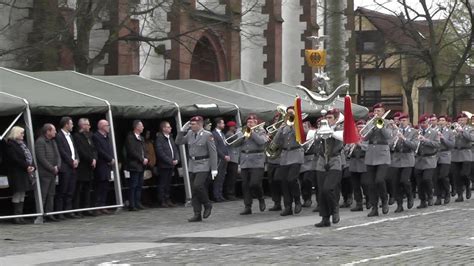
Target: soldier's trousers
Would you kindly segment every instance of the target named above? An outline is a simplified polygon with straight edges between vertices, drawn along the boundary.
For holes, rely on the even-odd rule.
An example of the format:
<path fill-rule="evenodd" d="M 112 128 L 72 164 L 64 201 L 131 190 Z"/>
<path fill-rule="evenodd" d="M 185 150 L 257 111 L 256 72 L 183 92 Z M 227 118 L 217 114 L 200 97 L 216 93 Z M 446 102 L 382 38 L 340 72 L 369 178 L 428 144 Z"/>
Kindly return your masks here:
<path fill-rule="evenodd" d="M 312 196 L 313 181 L 314 181 L 316 173 L 315 171 L 307 171 L 302 173 L 301 173 L 299 177 L 301 187 L 301 191 L 302 197 L 304 201 L 311 200 Z"/>
<path fill-rule="evenodd" d="M 319 210 L 319 215 L 322 217 L 328 217 L 339 211 L 338 200 L 339 196 L 337 194 L 339 184 L 340 185 L 342 174 L 340 170 L 330 170 L 326 172 L 324 171 L 317 171 L 317 181 L 319 189 L 318 201 L 320 209 Z"/>
<path fill-rule="evenodd" d="M 278 169 L 280 165 L 278 164 L 269 163 L 268 165 L 267 163 L 267 172 L 272 200 L 275 204 L 281 204 L 282 196 L 282 191 L 281 180 L 278 179 L 276 175 L 277 169 Z"/>
<path fill-rule="evenodd" d="M 243 195 L 244 199 L 244 203 L 246 207 L 251 207 L 252 203 L 252 198 L 254 197 L 258 199 L 263 199 L 263 194 L 262 181 L 264 173 L 264 168 L 247 168 L 241 169 L 242 187 Z"/>
<path fill-rule="evenodd" d="M 415 167 L 414 171 L 417 183 L 418 196 L 421 201 L 425 201 L 432 198 L 433 196 L 433 190 L 432 177 L 435 173 L 435 168 L 429 169 L 416 169 Z"/>
<path fill-rule="evenodd" d="M 466 189 L 470 189 L 470 179 L 469 179 L 471 163 L 470 161 L 466 161 L 464 162 L 452 162 L 452 168 L 455 186 L 456 188 L 456 193 L 460 196 L 462 195 L 464 191 L 464 187 L 466 187 Z"/>
<path fill-rule="evenodd" d="M 379 198 L 381 199 L 382 203 L 387 203 L 387 194 L 386 183 L 385 179 L 387 175 L 389 166 L 385 164 L 381 165 L 367 165 L 367 176 L 369 183 L 369 197 L 372 206 L 377 207 Z"/>
<path fill-rule="evenodd" d="M 348 199 L 352 199 L 353 195 L 353 189 L 351 179 L 351 175 L 349 169 L 349 167 L 345 167 L 342 172 L 342 176 L 340 188 L 340 191 L 344 201 L 347 201 Z"/>
<path fill-rule="evenodd" d="M 398 172 L 397 168 L 389 166 L 388 171 L 387 169 L 387 174 L 385 179 L 386 183 L 387 192 L 389 196 L 389 198 L 396 198 L 396 189 L 395 187 L 396 183 L 394 179 Z"/>
<path fill-rule="evenodd" d="M 228 162 L 227 167 L 227 172 L 224 183 L 224 193 L 226 197 L 230 197 L 234 196 L 235 198 L 235 186 L 236 180 L 238 173 L 238 163 L 232 162 Z"/>
<path fill-rule="evenodd" d="M 362 204 L 363 200 L 363 196 L 365 196 L 367 202 L 368 200 L 369 202 L 368 191 L 368 182 L 366 173 L 351 172 L 351 177 L 350 179 L 352 183 L 353 193 L 356 203 Z"/>
<path fill-rule="evenodd" d="M 392 185 L 393 183 L 394 195 L 399 206 L 403 203 L 403 199 L 404 195 L 406 195 L 408 199 L 412 197 L 412 190 L 410 178 L 412 174 L 413 168 L 414 167 L 405 167 L 401 168 L 393 167 L 391 170 L 393 174 L 392 176 L 393 180 Z"/>
<path fill-rule="evenodd" d="M 211 205 L 208 194 L 208 189 L 207 191 L 209 176 L 210 178 L 210 172 L 199 172 L 195 173 L 189 173 L 192 192 L 192 204 L 194 213 L 201 213 L 202 209 L 202 205 L 206 206 Z"/>
<path fill-rule="evenodd" d="M 301 195 L 300 188 L 298 182 L 298 178 L 301 166 L 301 164 L 291 164 L 289 165 L 281 165 L 277 170 L 277 179 L 281 180 L 281 182 L 285 208 L 291 208 L 293 201 L 296 203 L 301 201 Z"/>
<path fill-rule="evenodd" d="M 438 164 L 436 170 L 436 172 L 433 179 L 434 190 L 437 197 L 441 198 L 445 198 L 450 196 L 450 183 L 449 178 L 450 164 Z"/>

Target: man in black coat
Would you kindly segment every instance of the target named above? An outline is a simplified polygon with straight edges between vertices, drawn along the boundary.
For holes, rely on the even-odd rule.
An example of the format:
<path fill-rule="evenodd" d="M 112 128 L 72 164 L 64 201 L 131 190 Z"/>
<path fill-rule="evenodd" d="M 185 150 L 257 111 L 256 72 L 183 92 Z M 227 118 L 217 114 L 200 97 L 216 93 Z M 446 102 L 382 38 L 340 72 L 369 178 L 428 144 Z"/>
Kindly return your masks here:
<path fill-rule="evenodd" d="M 92 137 L 93 142 L 97 152 L 97 159 L 96 166 L 94 172 L 95 207 L 105 206 L 106 204 L 108 189 L 108 185 L 109 179 L 111 175 L 112 168 L 115 163 L 113 148 L 111 143 L 109 139 L 110 127 L 108 120 L 100 120 L 98 123 L 98 129 Z M 96 214 L 110 214 L 106 209 L 101 209 L 103 210 L 96 211 Z"/>
<path fill-rule="evenodd" d="M 167 120 L 160 123 L 160 131 L 157 135 L 155 143 L 155 149 L 157 158 L 158 178 L 158 194 L 160 202 L 160 207 L 174 207 L 175 205 L 170 198 L 170 186 L 174 170 L 179 161 L 179 154 L 178 149 L 171 135 L 172 128 Z"/>
<path fill-rule="evenodd" d="M 214 181 L 213 186 L 213 192 L 214 198 L 216 202 L 220 202 L 225 201 L 223 194 L 223 188 L 225 180 L 227 165 L 230 160 L 229 150 L 224 141 L 226 137 L 223 131 L 225 127 L 225 123 L 223 118 L 219 117 L 214 120 L 215 124 L 215 128 L 212 132 L 215 141 L 218 157 L 218 173 Z"/>
<path fill-rule="evenodd" d="M 59 172 L 59 182 L 58 193 L 55 200 L 55 207 L 56 211 L 71 210 L 72 208 L 72 202 L 76 186 L 77 178 L 77 169 L 79 162 L 79 157 L 73 137 L 71 134 L 73 127 L 73 122 L 71 117 L 62 117 L 60 120 L 60 129 L 56 137 L 56 142 L 61 158 L 62 163 Z M 79 217 L 72 213 L 65 215 L 59 215 L 60 220 L 65 218 L 63 217 L 72 218 L 77 218 Z"/>
<path fill-rule="evenodd" d="M 125 142 L 126 156 L 126 170 L 130 172 L 129 185 L 129 211 L 136 211 L 140 209 L 143 209 L 143 205 L 141 203 L 141 195 L 143 183 L 143 176 L 145 168 L 148 163 L 148 159 L 146 157 L 146 152 L 145 148 L 144 139 L 141 135 L 144 129 L 143 123 L 139 120 L 135 120 L 132 125 L 133 127 L 133 131 L 129 133 L 127 137 Z"/>
<path fill-rule="evenodd" d="M 79 156 L 80 162 L 77 169 L 77 175 L 78 179 L 74 201 L 74 207 L 75 209 L 91 207 L 90 200 L 91 185 L 93 178 L 93 173 L 96 166 L 97 154 L 95 147 L 92 140 L 92 135 L 90 131 L 90 121 L 86 118 L 82 118 L 78 120 L 79 132 L 75 133 L 74 137 Z M 77 216 L 82 216 L 79 212 Z"/>

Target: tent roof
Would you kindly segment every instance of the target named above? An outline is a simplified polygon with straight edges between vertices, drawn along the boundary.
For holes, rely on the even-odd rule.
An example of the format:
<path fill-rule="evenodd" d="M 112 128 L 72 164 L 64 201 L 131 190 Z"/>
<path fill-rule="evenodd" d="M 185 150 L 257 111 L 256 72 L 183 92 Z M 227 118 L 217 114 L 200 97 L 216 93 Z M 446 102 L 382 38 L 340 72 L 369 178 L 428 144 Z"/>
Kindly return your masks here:
<path fill-rule="evenodd" d="M 167 84 L 193 91 L 210 97 L 217 97 L 222 100 L 236 104 L 239 108 L 243 118 L 245 118 L 248 114 L 253 113 L 257 114 L 262 119 L 269 122 L 273 117 L 276 111 L 276 106 L 280 103 L 265 99 L 251 96 L 247 94 L 222 87 L 215 84 L 197 80 L 189 79 L 191 80 L 167 80 L 161 81 Z"/>
<path fill-rule="evenodd" d="M 98 80 L 93 77 L 85 75 L 72 71 L 49 71 L 47 72 L 28 72 L 29 75 L 78 91 L 104 99 L 110 103 L 114 116 L 128 118 L 138 118 L 146 119 L 172 117 L 177 113 L 178 109 L 174 103 L 158 99 L 128 90 L 124 88 Z"/>
<path fill-rule="evenodd" d="M 266 85 L 278 91 L 285 92 L 290 94 L 303 93 L 300 91 L 295 87 L 282 83 L 273 83 Z M 352 109 L 354 117 L 358 119 L 365 117 L 368 114 L 369 110 L 365 107 L 360 105 L 354 104 L 352 104 Z M 344 101 L 341 97 L 340 99 L 336 99 L 335 104 L 335 108 L 337 108 L 341 110 L 344 110 Z M 318 113 L 320 113 L 321 109 L 316 109 Z M 311 108 L 315 109 L 315 106 Z"/>
<path fill-rule="evenodd" d="M 105 102 L 91 97 L 74 92 L 69 91 L 49 83 L 27 76 L 31 72 L 22 72 L 14 70 L 10 70 L 5 68 L 0 68 L 0 90 L 25 99 L 29 102 L 30 108 L 32 113 L 38 115 L 49 115 L 53 116 L 72 115 L 78 115 L 94 113 L 103 113 L 107 111 L 108 107 Z"/>
<path fill-rule="evenodd" d="M 237 79 L 237 80 L 218 82 L 209 83 L 213 84 L 237 91 L 245 93 L 251 96 L 254 96 L 270 100 L 286 106 L 290 106 L 294 104 L 295 98 L 298 93 L 286 92 L 274 89 L 270 87 L 253 83 L 248 81 Z M 302 100 L 302 108 L 303 112 L 307 113 L 314 116 L 320 113 L 312 107 L 308 101 Z M 302 92 L 299 92 L 298 95 L 302 95 Z"/>
<path fill-rule="evenodd" d="M 18 114 L 25 110 L 26 106 L 26 104 L 23 100 L 7 94 L 1 92 L 3 91 L 3 87 L 2 83 L 0 83 L 0 115 L 2 116 L 13 115 Z"/>
<path fill-rule="evenodd" d="M 120 76 L 94 76 L 96 78 L 119 85 L 152 95 L 170 100 L 177 103 L 183 116 L 192 116 L 197 114 L 205 116 L 214 115 L 219 115 L 236 114 L 238 111 L 238 107 L 231 103 L 214 98 L 208 97 L 182 88 L 176 87 L 157 81 L 148 79 L 135 75 L 124 75 Z"/>

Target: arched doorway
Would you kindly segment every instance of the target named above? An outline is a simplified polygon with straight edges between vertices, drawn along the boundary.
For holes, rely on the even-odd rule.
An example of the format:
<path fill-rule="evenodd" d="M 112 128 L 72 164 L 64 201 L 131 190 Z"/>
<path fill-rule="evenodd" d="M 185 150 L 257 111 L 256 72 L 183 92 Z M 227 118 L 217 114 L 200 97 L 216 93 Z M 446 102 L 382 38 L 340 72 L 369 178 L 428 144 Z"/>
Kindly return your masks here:
<path fill-rule="evenodd" d="M 206 36 L 202 36 L 196 44 L 193 52 L 190 71 L 190 78 L 208 81 L 221 81 L 226 80 L 226 70 L 225 59 L 223 58 L 222 49 L 218 48 L 221 47 Z"/>

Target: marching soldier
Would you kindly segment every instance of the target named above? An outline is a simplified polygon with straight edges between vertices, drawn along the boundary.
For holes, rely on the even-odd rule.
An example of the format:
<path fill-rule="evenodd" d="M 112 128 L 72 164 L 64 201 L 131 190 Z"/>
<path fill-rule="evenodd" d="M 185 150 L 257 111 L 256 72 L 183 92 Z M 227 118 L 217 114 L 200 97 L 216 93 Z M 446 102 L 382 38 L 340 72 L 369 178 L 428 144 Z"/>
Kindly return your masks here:
<path fill-rule="evenodd" d="M 404 211 L 403 206 L 403 200 L 405 194 L 407 197 L 407 208 L 411 209 L 414 204 L 410 179 L 415 163 L 415 156 L 414 152 L 417 144 L 416 140 L 418 134 L 416 130 L 410 128 L 408 115 L 404 114 L 399 116 L 400 122 L 400 126 L 397 130 L 393 144 L 393 152 L 391 166 L 394 172 L 393 179 L 393 184 L 397 205 L 396 213 Z"/>
<path fill-rule="evenodd" d="M 386 182 L 387 192 L 389 196 L 389 203 L 388 201 L 389 206 L 394 205 L 396 196 L 395 181 L 395 177 L 398 173 L 398 169 L 397 169 L 391 165 L 390 167 L 389 165 L 388 172 L 386 178 Z M 393 165 L 394 147 L 394 142 L 398 133 L 400 125 L 400 117 L 404 114 L 401 112 L 396 112 L 393 117 L 393 121 L 391 121 L 390 127 L 392 130 L 392 135 L 393 137 L 389 143 L 392 163 Z"/>
<path fill-rule="evenodd" d="M 351 211 L 363 211 L 363 195 L 365 195 L 366 201 L 366 208 L 370 210 L 370 203 L 368 195 L 368 187 L 366 173 L 367 169 L 365 163 L 365 155 L 367 148 L 368 144 L 365 140 L 356 144 L 349 145 L 348 156 L 350 158 L 349 163 L 349 170 L 351 174 L 351 179 L 353 190 L 354 198 L 356 202 L 356 206 L 351 209 Z M 360 120 L 356 124 L 359 131 L 365 124 L 365 120 Z"/>
<path fill-rule="evenodd" d="M 301 167 L 300 174 L 299 178 L 301 186 L 301 192 L 303 200 L 303 204 L 302 207 L 311 207 L 312 203 L 312 193 L 313 183 L 315 179 L 316 173 L 315 168 L 316 170 L 316 155 L 315 157 L 316 146 L 313 141 L 312 146 L 305 147 L 304 156 L 304 162 Z M 315 135 L 316 130 L 312 128 L 309 121 L 304 124 L 306 136 L 307 140 L 312 139 Z"/>
<path fill-rule="evenodd" d="M 332 215 L 332 223 L 336 224 L 340 221 L 338 199 L 339 186 L 342 178 L 342 160 L 341 152 L 344 145 L 341 139 L 336 139 L 334 133 L 332 136 L 326 139 L 319 138 L 318 141 L 320 145 L 316 169 L 317 173 L 317 180 L 319 191 L 319 197 L 318 201 L 319 205 L 319 214 L 322 218 L 321 222 L 314 225 L 317 227 L 328 227 L 332 224 L 329 219 Z M 334 125 L 336 121 L 336 112 L 333 109 L 326 114 L 326 118 L 329 125 Z"/>
<path fill-rule="evenodd" d="M 439 127 L 437 128 L 440 139 L 440 149 L 438 153 L 438 157 L 436 174 L 434 176 L 433 183 L 435 188 L 435 192 L 437 197 L 436 201 L 433 205 L 441 205 L 441 200 L 444 199 L 444 204 L 448 204 L 450 201 L 450 188 L 449 175 L 451 163 L 451 151 L 454 147 L 454 135 L 452 130 L 447 127 L 447 121 L 446 116 L 439 116 L 438 121 Z"/>
<path fill-rule="evenodd" d="M 458 124 L 454 124 L 455 128 L 455 146 L 452 152 L 453 176 L 456 189 L 457 197 L 456 202 L 461 202 L 464 200 L 463 196 L 464 186 L 466 189 L 466 198 L 470 200 L 471 194 L 470 181 L 469 179 L 471 163 L 472 159 L 471 142 L 474 141 L 474 129 L 467 125 L 468 119 L 467 115 L 463 113 L 458 115 L 457 120 Z"/>
<path fill-rule="evenodd" d="M 264 174 L 264 165 L 265 161 L 264 146 L 268 139 L 265 130 L 262 128 L 255 128 L 257 125 L 257 115 L 252 114 L 247 117 L 247 122 L 246 124 L 247 128 L 251 130 L 250 136 L 244 138 L 238 145 L 240 145 L 240 161 L 242 184 L 242 189 L 244 198 L 245 210 L 239 214 L 242 215 L 247 215 L 252 214 L 252 197 L 255 196 L 259 201 L 259 208 L 262 213 L 266 208 L 262 185 L 262 181 Z"/>
<path fill-rule="evenodd" d="M 285 121 L 279 129 L 273 141 L 282 149 L 280 161 L 280 166 L 278 169 L 276 174 L 278 179 L 282 181 L 282 189 L 284 201 L 284 209 L 280 215 L 285 216 L 293 214 L 292 204 L 295 203 L 294 212 L 297 215 L 302 209 L 300 188 L 298 182 L 298 178 L 301 166 L 304 161 L 304 150 L 300 144 L 296 140 L 295 129 L 293 125 Z M 294 107 L 292 105 L 286 109 L 287 117 L 295 116 Z"/>
<path fill-rule="evenodd" d="M 420 205 L 416 207 L 419 209 L 434 205 L 433 204 L 433 189 L 432 176 L 434 175 L 437 164 L 437 152 L 440 146 L 440 139 L 437 131 L 431 128 L 429 117 L 423 116 L 419 119 L 419 131 L 417 147 L 415 150 L 416 156 L 414 174 L 416 178 Z"/>
<path fill-rule="evenodd" d="M 372 209 L 367 217 L 378 216 L 378 200 L 381 199 L 382 205 L 382 213 L 387 214 L 389 210 L 388 204 L 386 183 L 385 179 L 387 175 L 388 168 L 391 163 L 390 151 L 389 146 L 389 142 L 392 138 L 391 129 L 388 128 L 388 120 L 384 119 L 382 128 L 378 128 L 375 124 L 372 129 L 365 138 L 369 143 L 366 153 L 365 160 L 367 167 L 367 172 L 369 184 L 369 198 L 371 201 Z M 374 115 L 380 120 L 385 112 L 385 107 L 381 102 L 373 106 Z"/>
<path fill-rule="evenodd" d="M 185 125 L 178 133 L 176 139 L 176 144 L 181 145 L 187 144 L 189 156 L 188 161 L 191 187 L 192 189 L 192 204 L 194 212 L 194 216 L 187 221 L 192 222 L 197 222 L 202 221 L 202 218 L 206 219 L 211 215 L 212 205 L 209 200 L 207 188 L 208 186 L 209 176 L 210 172 L 213 180 L 217 174 L 217 151 L 212 133 L 203 129 L 203 118 L 200 116 L 196 116 L 191 118 L 189 125 Z M 201 214 L 202 206 L 204 206 L 204 211 L 201 219 Z"/>
<path fill-rule="evenodd" d="M 276 174 L 278 167 L 279 169 L 280 163 L 280 156 L 279 156 L 275 158 L 266 158 L 267 168 L 267 172 L 272 200 L 274 204 L 270 209 L 269 207 L 269 211 L 281 211 L 282 209 L 281 200 L 282 202 L 282 191 L 281 180 L 278 180 Z"/>

